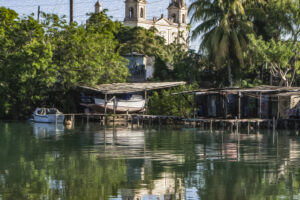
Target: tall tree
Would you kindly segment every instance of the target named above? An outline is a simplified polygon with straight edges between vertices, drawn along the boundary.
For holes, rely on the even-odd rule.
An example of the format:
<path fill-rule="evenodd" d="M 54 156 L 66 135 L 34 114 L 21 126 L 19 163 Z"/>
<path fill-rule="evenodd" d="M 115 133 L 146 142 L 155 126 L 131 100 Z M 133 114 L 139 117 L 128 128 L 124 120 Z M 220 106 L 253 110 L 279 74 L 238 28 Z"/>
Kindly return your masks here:
<path fill-rule="evenodd" d="M 12 10 L 1 7 L 0 10 L 0 44 L 1 42 L 0 49 L 0 88 L 2 95 L 0 98 L 1 118 L 2 117 L 8 114 L 21 115 L 28 115 L 31 111 L 33 105 L 43 102 L 47 96 L 47 88 L 53 86 L 56 76 L 52 62 L 52 49 L 51 45 L 44 36 L 44 31 L 43 26 L 39 24 L 30 16 L 23 19 L 19 19 L 17 14 Z"/>
<path fill-rule="evenodd" d="M 192 32 L 192 39 L 194 40 L 200 36 L 203 38 L 200 46 L 200 50 L 209 56 L 210 60 L 214 61 L 216 65 L 220 67 L 227 63 L 228 73 L 228 82 L 231 87 L 233 84 L 232 74 L 236 80 L 239 73 L 239 67 L 244 66 L 243 52 L 247 49 L 247 34 L 252 32 L 252 23 L 246 18 L 244 8 L 241 0 L 194 0 L 189 9 L 189 13 L 192 14 L 191 23 L 197 24 L 195 28 Z M 232 71 L 232 62 L 234 67 Z"/>

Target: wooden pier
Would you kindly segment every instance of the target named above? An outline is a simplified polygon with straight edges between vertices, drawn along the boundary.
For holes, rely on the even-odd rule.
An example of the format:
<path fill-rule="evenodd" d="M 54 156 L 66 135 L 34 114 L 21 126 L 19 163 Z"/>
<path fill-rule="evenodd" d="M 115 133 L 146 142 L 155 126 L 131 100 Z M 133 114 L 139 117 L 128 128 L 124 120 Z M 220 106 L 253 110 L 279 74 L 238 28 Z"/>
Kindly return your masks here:
<path fill-rule="evenodd" d="M 204 128 L 209 130 L 218 129 L 225 129 L 233 131 L 237 131 L 242 128 L 247 129 L 249 131 L 262 128 L 266 128 L 275 130 L 278 129 L 300 129 L 300 119 L 261 119 L 257 118 L 249 119 L 238 119 L 237 117 L 234 119 L 205 118 L 184 118 L 176 116 L 155 115 L 133 114 L 111 114 L 89 113 L 74 113 L 72 114 L 65 114 L 65 119 L 70 120 L 72 124 L 80 122 L 85 123 L 95 122 L 100 123 L 103 125 L 118 124 L 127 126 L 132 125 L 142 126 L 147 125 L 180 125 L 192 127 L 197 127 Z"/>

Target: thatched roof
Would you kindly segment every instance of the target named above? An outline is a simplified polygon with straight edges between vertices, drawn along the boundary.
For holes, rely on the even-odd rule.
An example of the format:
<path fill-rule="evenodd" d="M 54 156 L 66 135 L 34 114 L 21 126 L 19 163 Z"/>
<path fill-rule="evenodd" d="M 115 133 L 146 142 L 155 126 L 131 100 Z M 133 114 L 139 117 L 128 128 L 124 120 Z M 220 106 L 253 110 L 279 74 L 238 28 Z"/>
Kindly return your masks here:
<path fill-rule="evenodd" d="M 147 83 L 119 83 L 107 84 L 103 84 L 96 86 L 92 87 L 86 86 L 78 86 L 79 88 L 101 93 L 106 94 L 119 94 L 130 93 L 146 91 L 161 89 L 174 87 L 186 84 L 185 82 L 152 82 Z"/>

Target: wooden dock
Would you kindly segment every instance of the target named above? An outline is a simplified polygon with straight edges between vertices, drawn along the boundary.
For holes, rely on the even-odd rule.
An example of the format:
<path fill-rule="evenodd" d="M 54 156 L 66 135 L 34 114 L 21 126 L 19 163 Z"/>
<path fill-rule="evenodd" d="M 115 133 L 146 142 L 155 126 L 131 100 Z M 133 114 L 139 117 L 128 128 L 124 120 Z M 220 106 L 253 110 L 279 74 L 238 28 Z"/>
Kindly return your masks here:
<path fill-rule="evenodd" d="M 176 116 L 155 115 L 133 114 L 112 114 L 90 113 L 73 113 L 71 114 L 65 114 L 65 119 L 71 121 L 73 125 L 78 122 L 86 123 L 93 122 L 101 123 L 102 125 L 113 124 L 119 124 L 127 126 L 131 125 L 135 125 L 139 126 L 143 125 L 180 125 L 192 127 L 196 127 L 205 128 L 211 130 L 216 129 L 214 128 L 220 129 L 235 130 L 237 131 L 241 128 L 245 128 L 249 131 L 254 129 L 265 128 L 276 130 L 277 129 L 300 129 L 300 119 L 262 119 L 258 118 L 244 119 L 237 119 L 239 118 L 231 119 L 209 118 L 184 118 Z"/>

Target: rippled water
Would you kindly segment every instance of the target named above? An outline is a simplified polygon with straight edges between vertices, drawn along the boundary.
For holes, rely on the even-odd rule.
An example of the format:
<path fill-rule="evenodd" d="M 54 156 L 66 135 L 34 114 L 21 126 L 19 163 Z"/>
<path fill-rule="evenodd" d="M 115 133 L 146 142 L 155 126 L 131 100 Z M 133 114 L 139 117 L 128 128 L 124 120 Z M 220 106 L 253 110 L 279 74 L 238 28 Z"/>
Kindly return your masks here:
<path fill-rule="evenodd" d="M 158 127 L 133 129 L 127 128 L 105 128 L 97 124 L 79 125 L 72 129 L 61 126 L 42 124 L 14 123 L 0 123 L 0 200 L 9 199 L 13 200 L 24 199 L 64 199 L 87 200 L 91 199 L 110 200 L 155 200 L 196 199 L 236 200 L 259 199 L 300 199 L 300 138 L 297 131 L 284 131 L 274 134 L 269 131 L 253 132 L 249 134 L 241 132 L 240 134 L 217 131 L 212 132 L 196 129 Z"/>

